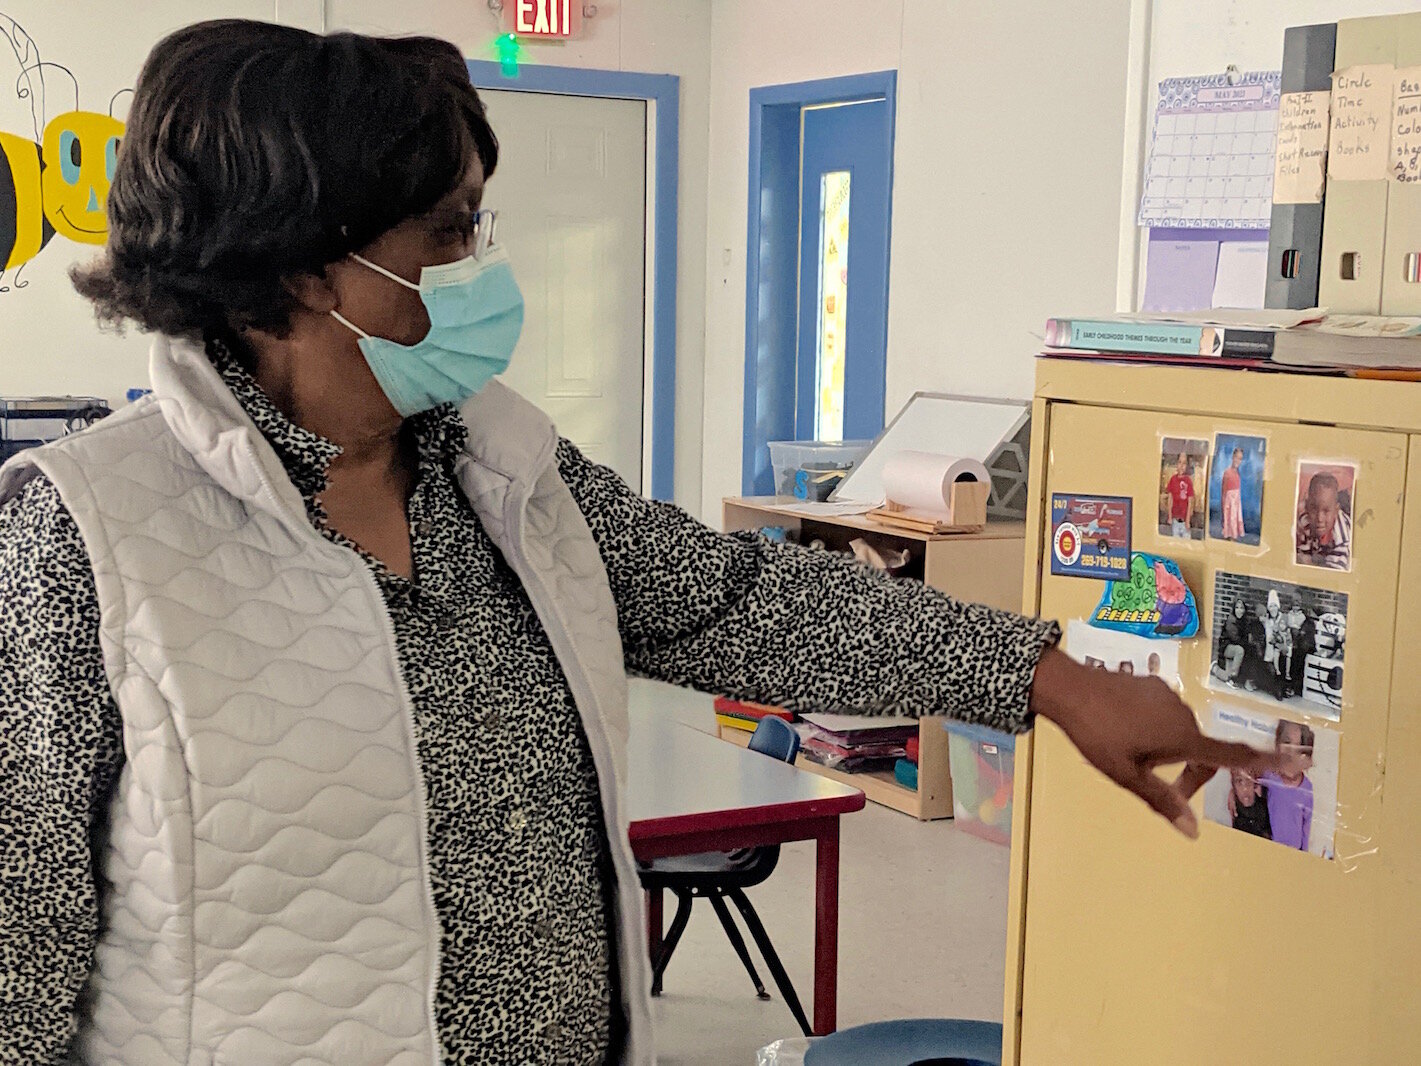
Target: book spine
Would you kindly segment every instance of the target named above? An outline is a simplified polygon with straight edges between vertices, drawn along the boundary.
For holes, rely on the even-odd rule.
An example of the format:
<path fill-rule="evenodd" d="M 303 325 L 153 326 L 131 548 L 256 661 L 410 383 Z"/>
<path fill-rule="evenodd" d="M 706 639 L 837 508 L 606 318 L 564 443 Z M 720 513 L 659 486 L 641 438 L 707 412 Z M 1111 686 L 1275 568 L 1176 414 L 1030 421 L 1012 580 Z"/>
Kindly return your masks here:
<path fill-rule="evenodd" d="M 1138 323 L 1106 320 L 1050 319 L 1047 324 L 1046 344 L 1053 347 L 1122 352 L 1137 352 L 1182 355 L 1218 356 L 1218 332 L 1213 327 L 1168 323 Z"/>
<path fill-rule="evenodd" d="M 777 707 L 734 700 L 727 697 L 715 697 L 714 702 L 714 710 L 718 713 L 732 714 L 757 719 L 765 717 L 777 717 L 787 722 L 793 723 L 795 717 L 793 713 Z"/>
<path fill-rule="evenodd" d="M 1225 358 L 1272 359 L 1275 332 L 1269 330 L 1254 330 L 1229 328 L 1222 330 L 1221 356 Z"/>
<path fill-rule="evenodd" d="M 754 722 L 728 715 L 717 714 L 716 719 L 719 724 L 728 728 L 732 728 L 748 732 L 753 732 L 757 726 Z"/>

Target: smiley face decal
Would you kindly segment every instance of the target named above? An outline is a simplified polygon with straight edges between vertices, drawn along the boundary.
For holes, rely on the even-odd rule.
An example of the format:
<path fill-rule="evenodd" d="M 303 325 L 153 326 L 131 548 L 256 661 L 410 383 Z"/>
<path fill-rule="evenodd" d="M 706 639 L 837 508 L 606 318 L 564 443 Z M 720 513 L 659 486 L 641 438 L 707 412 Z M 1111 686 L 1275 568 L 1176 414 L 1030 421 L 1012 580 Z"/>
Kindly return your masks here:
<path fill-rule="evenodd" d="M 58 234 L 80 243 L 103 244 L 107 236 L 106 202 L 124 129 L 123 123 L 109 116 L 91 112 L 73 111 L 55 117 L 46 127 L 42 152 L 42 199 L 45 216 Z"/>
<path fill-rule="evenodd" d="M 0 273 L 23 267 L 58 235 L 81 244 L 104 245 L 108 236 L 107 200 L 116 168 L 125 123 L 113 113 L 117 102 L 131 90 L 123 89 L 111 98 L 107 114 L 80 108 L 79 82 L 67 67 L 40 58 L 38 45 L 14 19 L 0 12 L 0 84 L 12 77 L 8 61 L 12 56 L 19 70 L 15 80 L 17 108 L 0 108 Z M 72 109 L 54 115 L 56 95 L 68 96 L 66 81 L 72 89 Z M 0 282 L 0 293 L 26 287 L 17 274 L 11 283 Z M 9 98 L 0 93 L 0 104 Z"/>

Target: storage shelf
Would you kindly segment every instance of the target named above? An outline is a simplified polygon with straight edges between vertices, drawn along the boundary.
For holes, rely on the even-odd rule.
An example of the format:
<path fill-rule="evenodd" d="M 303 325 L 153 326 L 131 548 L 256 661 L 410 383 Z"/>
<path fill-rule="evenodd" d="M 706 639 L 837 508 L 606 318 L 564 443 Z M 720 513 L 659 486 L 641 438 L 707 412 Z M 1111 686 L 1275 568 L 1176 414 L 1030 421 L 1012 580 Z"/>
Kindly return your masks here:
<path fill-rule="evenodd" d="M 1025 523 L 991 520 L 982 532 L 931 535 L 889 526 L 864 516 L 807 515 L 790 510 L 797 502 L 784 497 L 742 497 L 724 499 L 723 521 L 726 531 L 755 530 L 768 526 L 783 526 L 805 539 L 821 539 L 829 549 L 845 551 L 852 540 L 863 537 L 876 547 L 907 550 L 910 559 L 904 573 L 959 599 L 1011 610 L 1020 610 L 1025 548 Z M 904 788 L 888 771 L 848 774 L 802 759 L 795 765 L 818 775 L 861 789 L 869 800 L 923 820 L 952 817 L 953 810 L 948 738 L 941 718 L 923 718 L 919 724 L 919 790 Z M 723 739 L 746 746 L 750 733 L 731 728 L 720 729 Z"/>
<path fill-rule="evenodd" d="M 921 764 L 919 768 L 919 790 L 909 789 L 898 782 L 891 771 L 873 771 L 857 773 L 846 773 L 803 758 L 796 761 L 796 767 L 834 781 L 860 789 L 869 800 L 924 821 L 952 816 L 951 774 L 947 769 L 947 757 L 945 751 L 941 756 L 941 773 L 935 776 L 935 784 L 923 791 L 923 785 L 926 775 Z M 752 733 L 730 727 L 718 726 L 720 738 L 746 748 Z M 945 736 L 940 719 L 932 718 L 920 721 L 920 746 L 925 734 L 931 732 Z"/>

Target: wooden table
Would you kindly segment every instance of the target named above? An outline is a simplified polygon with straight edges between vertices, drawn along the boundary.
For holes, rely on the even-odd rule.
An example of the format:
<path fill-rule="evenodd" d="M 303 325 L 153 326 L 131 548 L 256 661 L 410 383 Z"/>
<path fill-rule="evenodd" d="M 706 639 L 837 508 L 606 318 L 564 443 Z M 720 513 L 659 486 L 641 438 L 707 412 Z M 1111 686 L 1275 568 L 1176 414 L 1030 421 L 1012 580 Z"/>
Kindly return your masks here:
<path fill-rule="evenodd" d="M 799 840 L 817 841 L 815 952 L 812 1026 L 817 1036 L 836 1029 L 839 848 L 839 816 L 863 809 L 866 800 L 862 791 L 812 775 L 766 756 L 741 749 L 645 709 L 632 708 L 629 750 L 629 838 L 636 857 L 641 860 L 776 844 Z M 652 898 L 648 921 L 653 953 L 658 949 L 663 928 L 660 898 Z"/>

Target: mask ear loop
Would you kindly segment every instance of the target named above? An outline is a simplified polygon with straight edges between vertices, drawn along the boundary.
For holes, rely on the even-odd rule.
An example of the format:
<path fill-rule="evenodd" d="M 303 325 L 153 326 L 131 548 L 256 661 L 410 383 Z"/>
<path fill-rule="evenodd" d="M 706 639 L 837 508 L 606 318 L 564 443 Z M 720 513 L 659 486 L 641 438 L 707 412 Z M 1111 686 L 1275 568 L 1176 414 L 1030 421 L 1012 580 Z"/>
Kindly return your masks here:
<path fill-rule="evenodd" d="M 400 284 L 415 291 L 421 291 L 420 286 L 410 282 L 389 270 L 351 251 L 348 255 L 351 259 Z M 351 330 L 363 339 L 369 339 L 371 335 L 362 330 L 336 311 L 332 310 L 330 314 L 339 322 Z"/>
<path fill-rule="evenodd" d="M 348 320 L 337 311 L 333 309 L 329 313 L 334 319 L 349 329 L 362 339 L 369 339 L 370 335 Z"/>
<path fill-rule="evenodd" d="M 421 291 L 420 285 L 413 283 L 393 272 L 353 252 L 348 255 L 355 261 L 394 281 L 401 285 L 414 291 Z"/>

